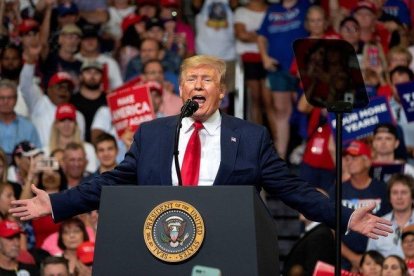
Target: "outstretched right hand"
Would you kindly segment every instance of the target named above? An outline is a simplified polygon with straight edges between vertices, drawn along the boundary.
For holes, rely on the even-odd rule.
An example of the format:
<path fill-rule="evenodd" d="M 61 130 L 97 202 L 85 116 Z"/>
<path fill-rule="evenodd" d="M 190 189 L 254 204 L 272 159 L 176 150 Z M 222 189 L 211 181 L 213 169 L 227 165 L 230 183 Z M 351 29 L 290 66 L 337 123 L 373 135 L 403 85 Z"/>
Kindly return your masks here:
<path fill-rule="evenodd" d="M 17 200 L 11 202 L 12 208 L 8 211 L 12 216 L 24 221 L 33 219 L 45 216 L 51 214 L 52 212 L 51 202 L 48 194 L 43 190 L 39 189 L 32 183 L 31 188 L 35 196 L 31 199 Z"/>

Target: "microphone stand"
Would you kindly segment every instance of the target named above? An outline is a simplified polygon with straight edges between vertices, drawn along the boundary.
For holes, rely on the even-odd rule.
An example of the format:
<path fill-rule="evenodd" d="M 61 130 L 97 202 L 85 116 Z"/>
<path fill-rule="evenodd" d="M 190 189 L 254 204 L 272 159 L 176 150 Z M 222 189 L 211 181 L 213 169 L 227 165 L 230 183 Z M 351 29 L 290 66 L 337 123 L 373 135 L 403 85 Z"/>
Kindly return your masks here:
<path fill-rule="evenodd" d="M 341 214 L 342 206 L 342 131 L 343 113 L 352 112 L 352 103 L 341 101 L 339 101 L 327 108 L 329 112 L 335 113 L 336 123 L 336 161 L 336 174 L 335 197 L 335 210 L 336 214 L 335 241 L 336 246 L 335 257 L 335 276 L 341 276 L 341 260 L 342 256 L 341 251 L 341 228 L 342 212 Z"/>
<path fill-rule="evenodd" d="M 193 101 L 189 98 L 184 104 L 182 107 L 176 127 L 175 135 L 174 148 L 174 153 L 173 151 L 175 166 L 178 182 L 178 186 L 182 186 L 182 181 L 181 172 L 180 168 L 178 155 L 179 155 L 178 145 L 179 141 L 180 132 L 182 125 L 181 123 L 183 118 L 191 116 L 198 108 L 198 103 Z"/>

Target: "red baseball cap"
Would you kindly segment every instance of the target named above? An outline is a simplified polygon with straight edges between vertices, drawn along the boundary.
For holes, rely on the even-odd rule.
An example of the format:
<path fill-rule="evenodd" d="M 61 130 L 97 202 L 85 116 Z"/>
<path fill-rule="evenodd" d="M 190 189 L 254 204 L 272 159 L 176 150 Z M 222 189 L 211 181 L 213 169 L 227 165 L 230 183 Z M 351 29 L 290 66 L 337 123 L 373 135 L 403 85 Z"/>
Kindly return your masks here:
<path fill-rule="evenodd" d="M 136 0 L 136 4 L 139 6 L 147 5 L 158 6 L 159 2 L 159 0 Z"/>
<path fill-rule="evenodd" d="M 23 35 L 30 32 L 30 31 L 34 31 L 39 32 L 39 26 L 38 22 L 32 19 L 24 19 L 20 25 L 19 23 L 18 30 L 20 35 Z"/>
<path fill-rule="evenodd" d="M 0 237 L 5 238 L 7 238 L 15 236 L 15 235 L 23 233 L 22 229 L 21 228 L 17 222 L 8 220 L 2 220 L 4 221 L 0 221 Z"/>
<path fill-rule="evenodd" d="M 88 241 L 81 243 L 77 248 L 77 258 L 84 264 L 89 264 L 93 263 L 95 243 L 90 241 Z"/>
<path fill-rule="evenodd" d="M 370 1 L 359 1 L 356 6 L 355 8 L 354 6 L 353 13 L 354 13 L 359 10 L 364 8 L 369 10 L 373 13 L 376 14 L 377 10 L 376 4 Z"/>
<path fill-rule="evenodd" d="M 160 3 L 161 6 L 163 7 L 178 8 L 180 5 L 180 0 L 161 0 Z"/>
<path fill-rule="evenodd" d="M 50 87 L 63 82 L 68 82 L 71 86 L 73 90 L 74 87 L 74 83 L 71 76 L 68 73 L 64 72 L 58 72 L 53 75 L 49 81 L 48 86 L 49 87 Z"/>
<path fill-rule="evenodd" d="M 142 21 L 142 17 L 134 13 L 132 13 L 124 18 L 122 22 L 121 27 L 124 33 L 128 28 L 129 26 L 133 25 Z"/>
<path fill-rule="evenodd" d="M 365 143 L 361 141 L 355 140 L 356 141 L 352 141 L 350 145 L 346 148 L 345 153 L 353 156 L 359 156 L 364 155 L 368 157 L 369 158 L 371 158 L 371 150 L 368 144 Z"/>
<path fill-rule="evenodd" d="M 55 117 L 56 120 L 60 120 L 69 119 L 73 121 L 77 120 L 76 119 L 76 110 L 75 106 L 69 103 L 64 103 L 59 105 L 58 105 L 56 110 Z"/>

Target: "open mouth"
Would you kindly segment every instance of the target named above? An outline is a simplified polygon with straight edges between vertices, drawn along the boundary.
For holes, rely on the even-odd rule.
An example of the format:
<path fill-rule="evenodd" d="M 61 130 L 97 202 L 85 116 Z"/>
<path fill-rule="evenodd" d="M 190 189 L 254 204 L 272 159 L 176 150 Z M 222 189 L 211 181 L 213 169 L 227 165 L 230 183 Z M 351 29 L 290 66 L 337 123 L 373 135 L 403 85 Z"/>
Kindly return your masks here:
<path fill-rule="evenodd" d="M 192 100 L 198 102 L 196 103 L 201 104 L 205 103 L 206 99 L 205 97 L 200 95 L 195 95 L 197 96 L 193 96 L 192 99 Z"/>

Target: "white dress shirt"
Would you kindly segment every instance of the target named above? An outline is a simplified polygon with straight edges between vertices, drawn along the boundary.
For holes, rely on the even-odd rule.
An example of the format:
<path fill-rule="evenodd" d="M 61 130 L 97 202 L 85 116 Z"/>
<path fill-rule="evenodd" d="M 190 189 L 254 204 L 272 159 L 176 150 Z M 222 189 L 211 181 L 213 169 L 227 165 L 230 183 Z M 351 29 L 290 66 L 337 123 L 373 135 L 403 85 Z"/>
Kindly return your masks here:
<path fill-rule="evenodd" d="M 198 186 L 212 186 L 215 179 L 221 162 L 221 147 L 220 143 L 221 129 L 221 116 L 218 110 L 206 121 L 203 124 L 204 128 L 199 131 L 201 146 L 201 156 L 199 178 Z M 180 133 L 178 151 L 179 149 L 179 156 L 180 170 L 181 168 L 186 148 L 194 128 L 193 124 L 195 119 L 189 118 L 184 118 L 182 121 L 182 127 Z M 172 182 L 174 186 L 178 186 L 178 179 L 176 173 L 175 162 L 173 158 L 172 167 Z"/>

